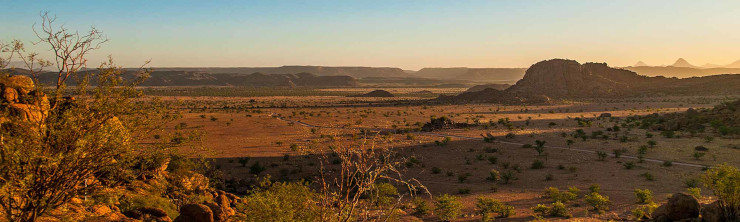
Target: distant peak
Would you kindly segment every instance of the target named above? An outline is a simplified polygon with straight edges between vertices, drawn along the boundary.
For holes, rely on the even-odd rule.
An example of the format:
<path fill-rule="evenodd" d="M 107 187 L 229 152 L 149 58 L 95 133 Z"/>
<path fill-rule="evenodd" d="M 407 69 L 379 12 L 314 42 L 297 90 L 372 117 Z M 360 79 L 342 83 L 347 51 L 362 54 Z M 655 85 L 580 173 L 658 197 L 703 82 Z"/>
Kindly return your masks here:
<path fill-rule="evenodd" d="M 679 67 L 697 67 L 693 65 L 689 63 L 689 62 L 682 58 L 680 58 L 670 66 Z"/>
<path fill-rule="evenodd" d="M 633 66 L 637 67 L 642 66 L 650 66 L 642 61 L 639 61 Z"/>

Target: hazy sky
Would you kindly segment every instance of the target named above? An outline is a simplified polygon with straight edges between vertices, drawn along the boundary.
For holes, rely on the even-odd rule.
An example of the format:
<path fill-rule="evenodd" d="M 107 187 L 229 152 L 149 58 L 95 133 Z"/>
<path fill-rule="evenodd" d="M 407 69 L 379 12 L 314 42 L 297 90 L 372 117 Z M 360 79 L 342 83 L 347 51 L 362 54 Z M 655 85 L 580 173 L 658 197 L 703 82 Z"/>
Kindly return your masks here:
<path fill-rule="evenodd" d="M 652 65 L 671 64 L 680 56 L 697 66 L 706 63 L 726 64 L 740 59 L 740 1 L 604 1 L 588 0 L 566 1 L 433 1 L 429 0 L 363 1 L 277 1 L 264 1 L 46 1 L 0 0 L 0 42 L 15 38 L 30 41 L 34 38 L 31 26 L 39 20 L 39 11 L 47 11 L 58 16 L 58 21 L 73 29 L 85 30 L 92 25 L 105 32 L 110 42 L 92 56 L 93 63 L 111 54 L 121 66 L 136 66 L 151 58 L 153 66 L 266 66 L 299 65 L 354 66 L 386 66 L 413 69 L 424 67 L 526 67 L 538 61 L 553 58 L 568 58 L 580 61 L 606 62 L 614 66 L 631 65 L 640 60 Z"/>

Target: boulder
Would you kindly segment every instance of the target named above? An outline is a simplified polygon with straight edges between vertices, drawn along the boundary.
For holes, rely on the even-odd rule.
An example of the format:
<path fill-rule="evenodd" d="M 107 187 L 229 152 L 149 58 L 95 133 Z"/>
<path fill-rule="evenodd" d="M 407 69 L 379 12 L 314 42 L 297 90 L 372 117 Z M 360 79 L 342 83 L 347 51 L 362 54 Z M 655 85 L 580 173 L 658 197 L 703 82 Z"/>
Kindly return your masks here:
<path fill-rule="evenodd" d="M 601 113 L 599 117 L 603 118 L 612 117 L 612 114 L 610 113 Z"/>
<path fill-rule="evenodd" d="M 671 196 L 666 204 L 661 206 L 656 209 L 653 215 L 656 221 L 671 221 L 692 220 L 698 218 L 700 212 L 701 206 L 697 200 L 692 196 L 687 194 L 681 193 L 676 193 Z"/>
<path fill-rule="evenodd" d="M 15 76 L 10 76 L 6 78 L 0 79 L 0 85 L 4 88 L 13 88 L 17 90 L 18 90 L 18 92 L 22 94 L 26 94 L 35 88 L 35 86 L 32 79 L 28 76 L 14 75 Z"/>
<path fill-rule="evenodd" d="M 213 212 L 210 207 L 202 204 L 189 204 L 183 205 L 180 209 L 180 215 L 173 222 L 214 222 Z"/>
<path fill-rule="evenodd" d="M 708 151 L 708 148 L 705 147 L 700 145 L 701 146 L 696 146 L 695 149 L 697 151 Z"/>
<path fill-rule="evenodd" d="M 234 215 L 235 211 L 228 205 L 224 205 L 222 206 L 215 203 L 210 202 L 203 204 L 209 207 L 213 213 L 213 221 L 216 222 L 223 222 L 228 221 L 228 218 Z"/>
<path fill-rule="evenodd" d="M 702 222 L 718 222 L 725 221 L 721 210 L 718 203 L 715 201 L 714 203 L 702 205 L 701 214 L 701 218 Z"/>

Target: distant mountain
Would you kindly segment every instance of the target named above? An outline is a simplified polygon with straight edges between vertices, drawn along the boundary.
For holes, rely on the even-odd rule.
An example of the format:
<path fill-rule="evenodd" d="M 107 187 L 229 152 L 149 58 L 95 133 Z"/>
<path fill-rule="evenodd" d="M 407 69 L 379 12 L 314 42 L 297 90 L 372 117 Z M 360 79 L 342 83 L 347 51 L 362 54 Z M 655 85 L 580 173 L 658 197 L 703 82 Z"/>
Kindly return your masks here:
<path fill-rule="evenodd" d="M 641 75 L 651 76 L 655 76 L 676 77 L 681 78 L 696 77 L 713 75 L 726 74 L 740 74 L 740 68 L 699 68 L 685 67 L 663 66 L 643 66 L 639 67 L 621 67 L 624 69 L 632 71 L 637 73 Z"/>
<path fill-rule="evenodd" d="M 689 62 L 682 58 L 680 58 L 670 66 L 677 67 L 687 67 L 692 68 L 697 67 L 693 65 L 689 63 Z"/>
<path fill-rule="evenodd" d="M 320 76 L 349 76 L 357 78 L 376 77 L 410 77 L 409 73 L 399 68 L 385 67 L 340 67 L 318 66 L 283 66 L 279 67 L 191 67 L 158 67 L 152 68 L 156 71 L 178 71 L 201 72 L 214 74 L 219 73 L 246 74 L 258 73 L 269 74 L 286 74 L 311 73 Z"/>
<path fill-rule="evenodd" d="M 740 68 L 740 60 L 738 60 L 734 62 L 723 67 L 728 68 Z"/>
<path fill-rule="evenodd" d="M 464 80 L 484 82 L 509 82 L 513 83 L 524 76 L 525 68 L 478 68 L 457 67 L 453 68 L 424 68 L 413 74 L 416 76 L 424 78 L 432 78 L 453 80 Z"/>
<path fill-rule="evenodd" d="M 724 66 L 715 64 L 708 63 L 705 64 L 700 67 L 703 68 L 720 68 Z"/>
<path fill-rule="evenodd" d="M 156 71 L 149 73 L 148 78 L 139 86 L 237 86 L 260 87 L 294 87 L 298 86 L 319 87 L 339 87 L 356 86 L 357 82 L 355 78 L 350 76 L 319 76 L 309 73 L 285 74 L 264 74 L 259 72 L 250 74 L 218 73 L 209 73 L 198 71 Z M 49 85 L 54 85 L 57 79 L 56 73 L 47 72 L 39 74 L 39 81 L 44 84 Z M 128 71 L 121 76 L 125 79 L 132 80 L 141 76 L 141 74 L 134 71 Z M 7 70 L 13 75 L 29 75 L 28 70 L 22 69 Z M 70 77 L 67 81 L 67 85 L 77 85 L 76 77 Z M 94 74 L 97 70 L 89 71 Z M 94 79 L 89 82 L 96 83 Z"/>
<path fill-rule="evenodd" d="M 642 61 L 639 61 L 634 65 L 633 66 L 635 67 L 648 66 L 650 66 Z"/>

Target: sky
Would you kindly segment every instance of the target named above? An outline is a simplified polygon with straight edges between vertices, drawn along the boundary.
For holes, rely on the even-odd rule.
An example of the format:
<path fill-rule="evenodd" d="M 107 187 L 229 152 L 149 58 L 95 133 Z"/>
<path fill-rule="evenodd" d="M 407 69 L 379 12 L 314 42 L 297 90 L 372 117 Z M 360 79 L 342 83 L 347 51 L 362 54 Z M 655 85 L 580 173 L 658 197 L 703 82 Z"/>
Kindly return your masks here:
<path fill-rule="evenodd" d="M 46 47 L 31 44 L 36 39 L 31 27 L 40 21 L 39 12 L 46 11 L 57 16 L 57 22 L 73 30 L 86 31 L 92 26 L 103 31 L 109 40 L 102 48 L 90 55 L 90 63 L 98 63 L 110 55 L 121 66 L 137 67 L 150 59 L 153 67 L 248 67 L 294 65 L 398 67 L 411 70 L 427 67 L 525 67 L 542 60 L 556 58 L 574 59 L 580 62 L 605 62 L 613 66 L 630 66 L 641 60 L 650 65 L 671 64 L 681 56 L 696 66 L 707 63 L 728 64 L 740 59 L 740 1 L 616 1 L 586 0 L 494 1 L 376 0 L 370 1 L 338 0 L 334 1 L 308 0 L 284 1 L 280 0 L 252 1 L 100 1 L 44 0 L 34 1 L 0 0 L 0 41 L 21 40 L 32 50 L 46 56 L 50 53 Z"/>

